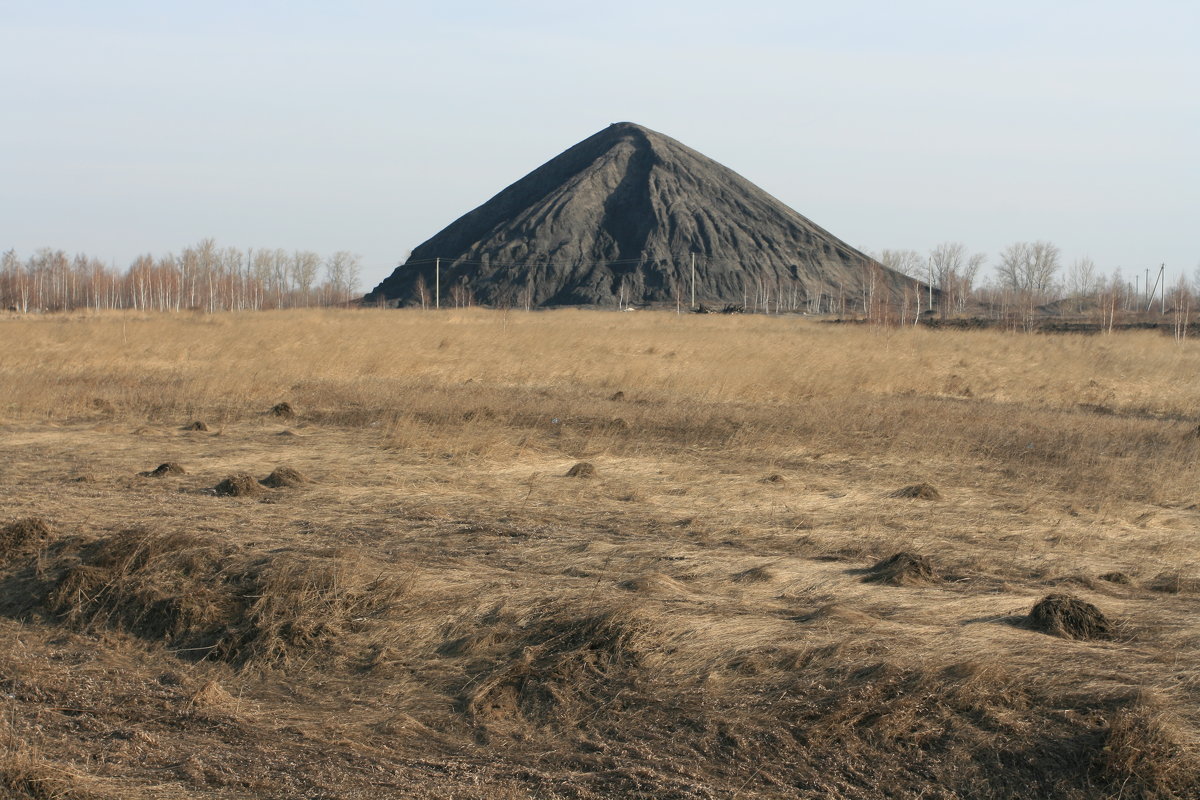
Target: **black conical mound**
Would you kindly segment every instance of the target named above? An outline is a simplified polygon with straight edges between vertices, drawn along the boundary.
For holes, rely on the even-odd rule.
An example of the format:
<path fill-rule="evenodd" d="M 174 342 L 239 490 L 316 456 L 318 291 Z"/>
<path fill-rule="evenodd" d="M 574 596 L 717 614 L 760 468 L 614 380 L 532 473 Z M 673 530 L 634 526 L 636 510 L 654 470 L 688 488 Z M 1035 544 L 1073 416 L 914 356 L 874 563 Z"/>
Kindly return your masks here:
<path fill-rule="evenodd" d="M 467 302 L 498 306 L 538 306 L 690 303 L 692 287 L 692 258 L 695 254 L 695 297 L 698 304 L 763 306 L 764 299 L 772 309 L 859 309 L 871 293 L 918 288 L 916 281 L 890 271 L 805 218 L 731 170 L 671 138 L 632 123 L 617 123 L 573 146 L 462 217 L 416 248 L 409 259 L 373 290 L 366 300 L 400 305 L 433 304 L 435 264 L 440 258 L 440 293 L 443 306 Z"/>

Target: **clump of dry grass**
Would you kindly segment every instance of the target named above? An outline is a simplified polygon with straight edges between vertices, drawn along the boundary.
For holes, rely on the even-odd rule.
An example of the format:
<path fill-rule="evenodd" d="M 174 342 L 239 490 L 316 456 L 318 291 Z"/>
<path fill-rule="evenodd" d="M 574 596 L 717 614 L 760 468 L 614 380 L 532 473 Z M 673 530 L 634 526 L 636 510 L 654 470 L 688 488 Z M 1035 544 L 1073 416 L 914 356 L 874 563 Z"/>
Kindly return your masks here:
<path fill-rule="evenodd" d="M 914 585 L 932 583 L 939 579 L 930 559 L 926 556 L 906 551 L 901 551 L 874 564 L 863 578 L 863 582 L 882 583 L 892 585 Z"/>
<path fill-rule="evenodd" d="M 270 415 L 278 418 L 287 419 L 291 419 L 296 416 L 296 412 L 289 402 L 284 401 L 275 404 L 269 411 Z"/>
<path fill-rule="evenodd" d="M 96 790 L 94 781 L 72 768 L 52 762 L 26 748 L 20 748 L 11 752 L 0 752 L 0 793 L 7 800 L 112 800 L 113 796 Z"/>
<path fill-rule="evenodd" d="M 45 519 L 38 517 L 29 517 L 12 521 L 0 527 L 0 563 L 25 549 L 28 545 L 41 543 L 51 535 L 51 527 Z"/>
<path fill-rule="evenodd" d="M 175 462 L 165 462 L 152 470 L 140 472 L 139 475 L 145 477 L 163 477 L 173 475 L 181 475 L 186 474 L 186 469 L 181 465 Z"/>
<path fill-rule="evenodd" d="M 212 489 L 217 496 L 227 496 L 238 497 L 251 496 L 257 494 L 261 491 L 260 485 L 253 476 L 246 473 L 240 473 L 229 476 L 221 481 Z"/>
<path fill-rule="evenodd" d="M 1142 693 L 1131 702 L 1117 709 L 1112 715 L 1098 759 L 1101 771 L 1113 784 L 1121 787 L 1122 796 L 1169 799 L 1193 796 L 1200 784 L 1200 752 L 1194 739 L 1185 729 L 1177 715 L 1154 694 Z"/>
<path fill-rule="evenodd" d="M 184 706 L 185 713 L 206 716 L 216 716 L 227 715 L 235 713 L 238 707 L 238 701 L 216 680 L 210 679 L 206 681 L 188 697 Z"/>
<path fill-rule="evenodd" d="M 1029 621 L 1032 627 L 1057 636 L 1074 639 L 1111 639 L 1115 630 L 1113 624 L 1095 605 L 1068 594 L 1056 593 L 1047 596 L 1034 605 L 1029 614 Z"/>
<path fill-rule="evenodd" d="M 294 488 L 308 483 L 307 477 L 295 469 L 287 466 L 280 466 L 275 469 L 259 483 L 270 488 Z"/>
<path fill-rule="evenodd" d="M 645 595 L 675 597 L 688 594 L 686 587 L 677 580 L 668 575 L 658 572 L 651 572 L 619 582 L 619 586 L 628 591 Z"/>
<path fill-rule="evenodd" d="M 777 577 L 776 573 L 768 567 L 770 565 L 758 565 L 734 574 L 732 580 L 739 583 L 765 583 L 774 581 Z"/>
<path fill-rule="evenodd" d="M 1157 575 L 1146 585 L 1152 590 L 1168 594 L 1177 594 L 1184 593 L 1193 594 L 1200 593 L 1200 577 L 1185 574 L 1178 571 L 1168 571 Z"/>
<path fill-rule="evenodd" d="M 29 590 L 56 617 L 79 629 L 116 628 L 162 644 L 177 652 L 239 664 L 254 663 L 283 664 L 295 656 L 333 661 L 350 657 L 363 645 L 356 635 L 369 627 L 368 620 L 387 611 L 405 591 L 406 582 L 378 573 L 366 572 L 357 562 L 335 554 L 258 553 L 222 543 L 210 536 L 132 529 L 98 540 L 64 543 L 55 561 L 40 568 L 44 578 Z"/>
<path fill-rule="evenodd" d="M 919 483 L 903 487 L 890 493 L 889 497 L 899 498 L 929 500 L 940 500 L 942 496 L 939 490 L 927 483 Z"/>
<path fill-rule="evenodd" d="M 548 610 L 523 625 L 506 649 L 517 656 L 497 663 L 463 695 L 463 709 L 472 723 L 486 730 L 509 730 L 516 725 L 571 727 L 582 722 L 621 691 L 635 691 L 642 672 L 651 667 L 654 653 L 661 647 L 661 638 L 650 623 L 630 606 L 579 617 L 566 610 Z"/>

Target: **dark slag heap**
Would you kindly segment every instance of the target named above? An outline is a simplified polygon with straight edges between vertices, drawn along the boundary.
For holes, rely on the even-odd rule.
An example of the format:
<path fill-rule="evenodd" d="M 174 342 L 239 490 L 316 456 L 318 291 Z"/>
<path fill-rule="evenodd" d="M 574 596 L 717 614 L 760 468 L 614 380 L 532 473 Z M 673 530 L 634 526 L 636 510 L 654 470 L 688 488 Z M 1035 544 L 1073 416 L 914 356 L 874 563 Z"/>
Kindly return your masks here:
<path fill-rule="evenodd" d="M 433 305 L 436 258 L 440 260 L 441 304 L 450 305 L 470 292 L 472 302 L 503 307 L 612 306 L 619 304 L 691 304 L 692 254 L 696 254 L 695 302 L 712 307 L 751 305 L 765 293 L 775 308 L 800 309 L 818 298 L 850 311 L 861 309 L 868 291 L 898 293 L 920 289 L 921 283 L 884 268 L 726 167 L 666 136 L 627 121 L 612 125 L 560 154 L 453 223 L 414 250 L 409 259 L 367 295 L 366 301 L 396 305 Z"/>

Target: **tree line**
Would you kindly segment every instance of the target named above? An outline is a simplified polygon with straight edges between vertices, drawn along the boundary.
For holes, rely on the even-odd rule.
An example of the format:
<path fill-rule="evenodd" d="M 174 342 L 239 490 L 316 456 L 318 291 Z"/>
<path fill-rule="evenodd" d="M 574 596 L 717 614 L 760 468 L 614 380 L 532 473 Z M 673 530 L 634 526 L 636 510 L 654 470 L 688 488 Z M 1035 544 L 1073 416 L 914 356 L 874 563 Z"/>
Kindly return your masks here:
<path fill-rule="evenodd" d="M 71 256 L 59 249 L 43 248 L 23 259 L 12 248 L 0 255 L 0 308 L 23 312 L 40 311 L 132 309 L 166 311 L 195 310 L 211 311 L 275 309 L 349 304 L 357 299 L 361 268 L 360 256 L 343 250 L 324 257 L 312 251 L 275 249 L 246 249 L 218 246 L 214 239 L 207 238 L 175 254 L 139 256 L 124 270 L 82 253 Z"/>
<path fill-rule="evenodd" d="M 1161 313 L 1190 314 L 1200 290 L 1200 265 L 1190 282 L 1184 273 L 1168 285 L 1154 284 L 1159 270 L 1150 270 L 1148 286 L 1143 273 L 1126 277 L 1120 268 L 1107 275 L 1102 273 L 1090 257 L 1080 257 L 1064 268 L 1059 247 L 1048 241 L 1016 242 L 1001 250 L 990 279 L 980 282 L 980 272 L 989 260 L 985 254 L 970 252 L 962 242 L 950 241 L 939 244 L 925 254 L 912 250 L 885 250 L 873 256 L 885 266 L 928 284 L 935 290 L 933 311 L 945 316 L 982 310 L 990 316 L 1005 317 L 1022 314 L 1031 315 L 1040 307 L 1055 304 L 1061 312 L 1102 316 L 1110 325 L 1114 315 L 1157 310 Z"/>

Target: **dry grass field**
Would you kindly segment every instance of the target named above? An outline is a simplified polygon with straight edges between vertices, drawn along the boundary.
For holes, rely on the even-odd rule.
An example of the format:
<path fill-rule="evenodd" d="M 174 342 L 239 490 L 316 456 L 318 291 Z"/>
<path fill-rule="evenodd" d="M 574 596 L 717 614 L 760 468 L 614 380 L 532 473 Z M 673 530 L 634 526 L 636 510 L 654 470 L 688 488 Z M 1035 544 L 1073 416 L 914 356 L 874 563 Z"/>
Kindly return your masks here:
<path fill-rule="evenodd" d="M 561 311 L 534 314 L 470 310 L 0 318 L 0 797 L 47 798 L 1187 798 L 1200 796 L 1200 344 L 1150 333 L 1058 337 L 827 325 L 787 318 Z"/>

